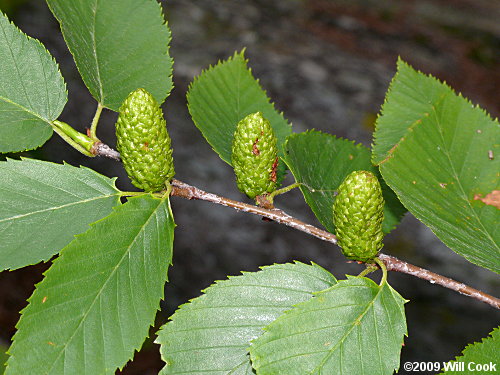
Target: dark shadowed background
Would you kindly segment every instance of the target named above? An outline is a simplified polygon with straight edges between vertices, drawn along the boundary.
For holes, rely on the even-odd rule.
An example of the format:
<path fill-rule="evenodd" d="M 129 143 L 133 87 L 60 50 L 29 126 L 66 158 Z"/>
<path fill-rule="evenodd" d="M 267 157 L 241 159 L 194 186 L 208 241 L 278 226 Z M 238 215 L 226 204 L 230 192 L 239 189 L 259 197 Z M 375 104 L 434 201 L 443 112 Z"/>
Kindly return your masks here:
<path fill-rule="evenodd" d="M 274 0 L 208 0 L 202 1 L 170 0 L 163 4 L 173 36 L 170 52 L 174 59 L 174 89 L 164 106 L 168 127 L 173 143 L 177 178 L 206 190 L 234 199 L 248 201 L 237 190 L 231 168 L 219 159 L 192 123 L 186 108 L 185 94 L 189 83 L 203 69 L 245 47 L 249 65 L 278 108 L 292 124 L 295 133 L 313 128 L 370 145 L 374 122 L 393 74 L 398 55 L 418 69 L 442 79 L 496 117 L 500 112 L 500 2 L 495 0 L 415 0 L 411 1 L 339 0 Z M 161 326 L 179 305 L 198 295 L 215 280 L 238 274 L 241 270 L 254 271 L 260 266 L 291 261 L 315 262 L 331 271 L 337 277 L 361 272 L 362 266 L 347 263 L 337 247 L 288 228 L 208 203 L 172 198 L 176 224 L 173 266 L 170 270 L 165 300 L 152 333 Z M 500 314 L 487 305 L 409 276 L 391 273 L 388 280 L 409 302 L 406 306 L 409 334 L 402 352 L 402 361 L 447 361 L 460 353 L 467 343 L 479 340 L 499 324 Z M 23 31 L 43 42 L 59 63 L 68 86 L 69 101 L 60 119 L 83 131 L 89 125 L 97 105 L 84 86 L 63 40 L 57 23 L 42 0 L 0 0 L 0 6 Z M 423 225 L 408 213 L 398 228 L 386 237 L 385 252 L 496 295 L 500 294 L 500 278 L 495 274 L 469 263 L 446 247 Z M 42 264 L 11 272 L 0 273 L 0 343 L 8 345 L 21 311 L 48 264 Z M 55 135 L 43 148 L 23 155 L 53 161 L 88 166 L 108 176 L 118 176 L 117 187 L 129 190 L 133 189 L 120 163 L 100 158 L 89 159 L 70 148 Z M 124 369 L 123 374 L 156 374 L 162 366 L 158 347 L 149 340 L 135 360 Z M 277 206 L 307 222 L 319 225 L 297 190 L 276 199 Z M 114 148 L 114 113 L 107 112 L 102 115 L 98 136 Z M 285 183 L 293 182 L 290 175 Z"/>

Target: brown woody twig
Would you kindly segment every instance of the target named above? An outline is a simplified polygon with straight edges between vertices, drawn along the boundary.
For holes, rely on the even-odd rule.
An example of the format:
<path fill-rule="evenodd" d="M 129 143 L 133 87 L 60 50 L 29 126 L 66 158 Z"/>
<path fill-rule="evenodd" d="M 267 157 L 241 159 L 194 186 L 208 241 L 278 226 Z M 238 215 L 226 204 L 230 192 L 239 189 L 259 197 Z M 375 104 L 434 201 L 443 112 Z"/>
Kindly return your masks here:
<path fill-rule="evenodd" d="M 500 310 L 500 299 L 487 294 L 462 283 L 419 267 L 408 263 L 391 256 L 384 254 L 379 254 L 378 258 L 384 262 L 388 271 L 395 271 L 411 275 L 428 281 L 432 284 L 437 284 L 453 290 L 470 297 L 486 303 Z"/>
<path fill-rule="evenodd" d="M 91 150 L 91 152 L 93 155 L 106 157 L 109 158 L 119 161 L 121 160 L 120 155 L 120 153 L 107 145 L 99 141 L 98 141 L 96 142 L 95 142 Z"/>
<path fill-rule="evenodd" d="M 318 238 L 322 240 L 336 244 L 337 240 L 336 236 L 328 232 L 301 221 L 287 214 L 283 211 L 278 209 L 268 209 L 236 201 L 206 192 L 198 188 L 174 179 L 172 182 L 172 190 L 171 195 L 191 199 L 202 200 L 237 209 L 237 210 L 265 217 L 299 230 Z M 379 254 L 378 258 L 385 264 L 388 271 L 395 271 L 405 273 L 428 281 L 433 284 L 437 284 L 488 304 L 500 310 L 500 299 L 487 294 L 457 281 L 413 265 L 386 254 Z"/>
<path fill-rule="evenodd" d="M 194 199 L 207 201 L 221 205 L 233 208 L 239 211 L 250 213 L 264 217 L 307 233 L 322 240 L 336 244 L 337 240 L 333 234 L 311 225 L 303 222 L 287 214 L 283 211 L 279 209 L 269 209 L 236 201 L 203 191 L 203 190 L 174 179 L 172 182 L 172 196 L 179 196 L 190 200 Z"/>
<path fill-rule="evenodd" d="M 175 179 L 172 182 L 172 190 L 171 195 L 180 197 L 191 200 L 202 200 L 233 208 L 239 211 L 250 213 L 261 216 L 291 227 L 330 243 L 337 244 L 337 239 L 335 235 L 326 231 L 301 221 L 287 214 L 283 211 L 275 208 L 269 209 L 236 201 L 207 192 Z M 403 273 L 426 280 L 433 284 L 437 284 L 460 293 L 467 296 L 488 304 L 495 308 L 500 309 L 500 299 L 485 293 L 462 283 L 411 264 L 385 254 L 379 254 L 378 258 L 384 263 L 388 271 L 395 271 Z M 93 154 L 119 160 L 120 156 L 118 152 L 105 144 L 99 142 L 93 150 Z"/>

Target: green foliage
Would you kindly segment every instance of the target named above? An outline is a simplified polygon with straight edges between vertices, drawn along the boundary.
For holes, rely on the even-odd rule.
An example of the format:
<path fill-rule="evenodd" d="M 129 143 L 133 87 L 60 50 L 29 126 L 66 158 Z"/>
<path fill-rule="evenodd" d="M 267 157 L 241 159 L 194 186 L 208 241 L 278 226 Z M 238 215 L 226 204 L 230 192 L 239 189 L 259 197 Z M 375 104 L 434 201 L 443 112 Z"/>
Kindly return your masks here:
<path fill-rule="evenodd" d="M 379 165 L 383 177 L 411 213 L 428 226 L 449 247 L 472 262 L 500 273 L 500 232 L 497 227 L 500 220 L 500 210 L 493 203 L 487 204 L 482 201 L 488 194 L 500 189 L 500 180 L 498 174 L 500 167 L 500 125 L 483 111 L 452 91 L 449 87 L 433 78 L 417 72 L 403 62 L 398 61 L 398 72 L 392 82 L 376 127 L 373 160 Z"/>
<path fill-rule="evenodd" d="M 17 152 L 37 148 L 47 141 L 52 134 L 51 121 L 57 119 L 64 107 L 67 100 L 67 94 L 65 84 L 58 67 L 50 54 L 40 42 L 25 35 L 0 12 L 0 152 Z"/>
<path fill-rule="evenodd" d="M 80 235 L 63 250 L 29 300 L 29 305 L 23 310 L 11 348 L 6 374 L 113 374 L 126 363 L 141 346 L 148 333 L 149 326 L 153 324 L 167 277 L 167 271 L 171 262 L 174 224 L 168 198 L 158 199 L 147 195 L 140 197 L 132 198 L 106 218 L 96 223 L 85 233 Z"/>
<path fill-rule="evenodd" d="M 451 361 L 447 366 L 451 369 L 442 373 L 446 375 L 460 375 L 464 373 L 464 371 L 453 371 L 451 370 L 453 363 L 464 362 L 466 371 L 470 370 L 467 366 L 471 363 L 478 364 L 487 364 L 491 363 L 496 364 L 497 368 L 500 364 L 498 362 L 498 355 L 500 352 L 500 327 L 496 327 L 490 334 L 490 335 L 478 343 L 470 344 L 464 349 L 462 356 L 458 356 L 454 361 Z M 493 373 L 493 371 L 483 371 L 485 372 L 473 371 L 476 373 Z M 475 370 L 474 366 L 471 370 Z M 495 371 L 499 371 L 498 367 Z"/>
<path fill-rule="evenodd" d="M 350 277 L 339 282 L 330 288 L 315 294 L 314 298 L 300 304 L 288 311 L 265 328 L 265 333 L 252 342 L 250 349 L 251 360 L 258 375 L 294 374 L 346 374 L 367 375 L 376 374 L 380 375 L 391 374 L 399 368 L 399 356 L 404 337 L 407 333 L 404 306 L 405 300 L 385 281 L 379 286 L 369 279 L 360 277 Z"/>
<path fill-rule="evenodd" d="M 259 153 L 265 156 L 265 168 L 255 171 L 256 165 L 243 165 L 242 170 L 257 181 L 257 187 L 238 183 L 249 196 L 276 189 L 289 166 L 310 208 L 328 231 L 335 232 L 333 205 L 356 217 L 359 226 L 349 232 L 349 242 L 356 243 L 365 228 L 363 220 L 381 208 L 379 186 L 375 200 L 371 188 L 356 207 L 342 190 L 336 203 L 334 194 L 350 172 L 362 170 L 379 177 L 385 203 L 382 230 L 388 234 L 399 222 L 407 208 L 455 251 L 478 265 L 500 273 L 498 180 L 500 125 L 436 79 L 414 71 L 401 60 L 377 123 L 373 153 L 361 145 L 316 131 L 291 135 L 291 124 L 277 111 L 247 66 L 243 51 L 205 71 L 190 84 L 187 100 L 192 120 L 221 159 L 239 169 L 239 161 Z M 0 270 L 14 269 L 46 260 L 60 252 L 24 308 L 10 349 L 6 374 L 113 374 L 125 365 L 144 342 L 159 307 L 172 258 L 175 225 L 168 195 L 117 191 L 113 180 L 88 169 L 27 159 L 0 161 Z M 377 262 L 384 273 L 380 285 L 362 276 L 374 270 L 371 265 L 359 276 L 338 282 L 331 273 L 314 264 L 277 264 L 220 281 L 206 289 L 203 295 L 180 307 L 160 331 L 157 339 L 165 365 L 160 374 L 198 373 L 259 375 L 292 374 L 391 374 L 399 368 L 399 354 L 407 331 L 403 299 L 387 282 L 387 270 L 375 256 L 382 234 L 377 228 L 374 250 L 368 254 L 346 253 L 356 260 Z M 0 12 L 0 152 L 22 151 L 40 146 L 52 135 L 52 128 L 73 147 L 90 157 L 107 146 L 98 142 L 95 133 L 102 106 L 117 111 L 130 92 L 137 101 L 125 103 L 117 124 L 117 144 L 124 164 L 135 185 L 148 191 L 158 191 L 174 174 L 170 143 L 160 106 L 172 89 L 172 60 L 169 55 L 170 32 L 156 0 L 46 0 L 61 25 L 63 35 L 85 84 L 100 105 L 87 136 L 58 119 L 67 100 L 66 86 L 54 60 L 39 42 L 26 36 Z M 467 347 L 457 361 L 484 363 L 498 359 L 500 336 L 498 327 L 482 342 Z M 257 113 L 270 121 L 256 131 L 242 118 Z M 244 126 L 243 137 L 232 141 L 238 122 Z M 238 149 L 243 139 L 248 142 L 244 152 Z M 121 204 L 121 196 L 138 195 Z M 282 160 L 276 172 L 276 151 Z M 108 156 L 118 158 L 108 147 Z M 370 181 L 357 182 L 366 188 Z"/>
<path fill-rule="evenodd" d="M 60 23 L 64 38 L 74 58 L 84 82 L 95 99 L 105 107 L 117 111 L 129 93 L 138 88 L 143 88 L 151 92 L 158 102 L 162 103 L 172 88 L 172 60 L 169 55 L 170 31 L 163 18 L 160 4 L 154 0 L 109 0 L 105 1 L 91 0 L 47 0 L 50 9 Z"/>
<path fill-rule="evenodd" d="M 239 121 L 249 114 L 260 111 L 271 124 L 278 139 L 278 146 L 279 152 L 286 138 L 291 132 L 291 127 L 280 112 L 276 110 L 257 80 L 253 76 L 242 51 L 225 61 L 221 62 L 205 71 L 191 83 L 187 96 L 188 107 L 194 123 L 214 150 L 220 156 L 222 160 L 231 165 L 231 152 L 233 135 Z M 284 173 L 283 165 L 279 168 L 278 181 L 280 181 Z"/>
<path fill-rule="evenodd" d="M 114 206 L 119 204 L 119 192 L 114 185 L 114 179 L 110 179 L 86 168 L 79 168 L 30 159 L 16 160 L 9 159 L 0 163 L 0 234 L 3 238 L 0 242 L 0 270 L 14 269 L 47 260 L 70 242 L 74 236 L 87 230 L 89 224 L 108 215 Z"/>
<path fill-rule="evenodd" d="M 3 375 L 5 370 L 6 365 L 4 364 L 7 362 L 8 358 L 8 356 L 6 352 L 7 351 L 7 347 L 4 345 L 0 343 L 0 375 Z"/>
<path fill-rule="evenodd" d="M 289 136 L 284 147 L 284 160 L 297 182 L 302 183 L 300 188 L 307 203 L 323 226 L 331 233 L 335 233 L 332 208 L 335 198 L 335 192 L 347 175 L 356 170 L 366 170 L 378 175 L 378 169 L 371 164 L 369 150 L 359 144 L 327 134 L 313 130 Z M 390 188 L 381 181 L 383 195 L 385 202 L 383 228 L 384 233 L 390 232 L 399 222 L 402 216 L 406 211 Z"/>
<path fill-rule="evenodd" d="M 162 358 L 167 364 L 162 371 L 161 375 L 185 373 L 253 374 L 248 352 L 250 341 L 260 335 L 264 327 L 294 305 L 310 299 L 313 293 L 328 288 L 336 283 L 335 278 L 327 271 L 316 265 L 307 265 L 297 262 L 293 264 L 280 264 L 264 267 L 259 272 L 246 272 L 240 276 L 232 277 L 224 281 L 219 281 L 205 290 L 203 295 L 181 306 L 159 333 L 157 342 L 161 344 Z"/>

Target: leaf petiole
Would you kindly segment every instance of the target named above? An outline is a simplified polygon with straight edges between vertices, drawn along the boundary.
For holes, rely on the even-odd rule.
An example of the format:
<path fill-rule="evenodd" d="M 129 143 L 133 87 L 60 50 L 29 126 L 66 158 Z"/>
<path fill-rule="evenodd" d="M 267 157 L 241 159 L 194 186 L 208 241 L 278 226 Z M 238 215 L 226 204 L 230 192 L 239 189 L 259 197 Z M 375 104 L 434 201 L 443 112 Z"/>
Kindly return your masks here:
<path fill-rule="evenodd" d="M 378 266 L 379 266 L 382 271 L 382 278 L 379 285 L 381 286 L 387 282 L 387 269 L 385 263 L 381 261 L 377 256 L 374 260 Z"/>
<path fill-rule="evenodd" d="M 98 103 L 97 108 L 92 121 L 89 133 L 90 137 L 94 140 L 98 140 L 97 136 L 96 135 L 97 126 L 102 112 L 103 106 L 101 103 Z"/>
<path fill-rule="evenodd" d="M 363 277 L 379 269 L 378 268 L 376 265 L 372 264 L 367 264 L 365 269 L 360 273 L 359 273 L 358 277 Z"/>
<path fill-rule="evenodd" d="M 131 191 L 120 191 L 120 197 L 134 197 L 146 195 L 151 195 L 157 198 L 164 198 L 165 196 L 169 196 L 172 189 L 171 185 L 169 189 L 167 186 L 167 190 L 165 190 L 158 192 L 153 193 L 142 191 L 135 191 L 137 192 Z"/>
<path fill-rule="evenodd" d="M 139 196 L 147 194 L 146 192 L 142 191 L 137 192 L 129 191 L 121 191 L 120 194 L 121 197 L 135 196 Z"/>
<path fill-rule="evenodd" d="M 274 197 L 278 195 L 286 193 L 291 190 L 300 186 L 302 184 L 300 183 L 296 182 L 292 184 L 280 189 L 278 189 L 268 195 L 267 194 L 267 199 L 272 203 L 273 203 Z"/>
<path fill-rule="evenodd" d="M 162 194 L 162 198 L 169 197 L 172 191 L 172 186 L 171 182 L 167 180 L 166 182 L 165 180 L 166 191 Z"/>

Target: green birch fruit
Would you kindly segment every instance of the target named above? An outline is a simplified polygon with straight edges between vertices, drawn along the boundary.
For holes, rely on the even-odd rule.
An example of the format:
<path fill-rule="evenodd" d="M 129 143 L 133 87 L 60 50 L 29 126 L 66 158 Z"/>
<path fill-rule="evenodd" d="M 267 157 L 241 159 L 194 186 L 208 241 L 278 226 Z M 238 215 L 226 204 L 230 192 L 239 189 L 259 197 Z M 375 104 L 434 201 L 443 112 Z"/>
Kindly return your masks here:
<path fill-rule="evenodd" d="M 237 185 L 240 191 L 246 194 L 249 198 L 253 199 L 257 196 L 275 191 L 277 183 L 277 178 L 276 174 L 278 162 L 277 149 L 277 139 L 271 126 L 268 120 L 264 118 L 261 112 L 256 112 L 245 117 L 238 124 L 233 138 L 232 147 L 232 154 L 231 158 L 236 178 Z"/>
<path fill-rule="evenodd" d="M 126 171 L 133 184 L 137 187 L 147 192 L 153 192 L 161 190 L 165 187 L 165 182 L 170 181 L 175 174 L 172 155 L 171 140 L 166 128 L 166 123 L 160 106 L 151 94 L 140 88 L 130 93 L 119 109 L 119 114 L 116 124 L 117 147 Z"/>
<path fill-rule="evenodd" d="M 367 171 L 354 171 L 346 177 L 338 189 L 338 194 L 333 206 L 333 219 L 335 227 L 338 244 L 341 248 L 343 253 L 347 258 L 358 261 L 368 262 L 373 260 L 383 246 L 383 239 L 384 235 L 382 229 L 384 201 L 379 181 L 375 175 Z"/>

